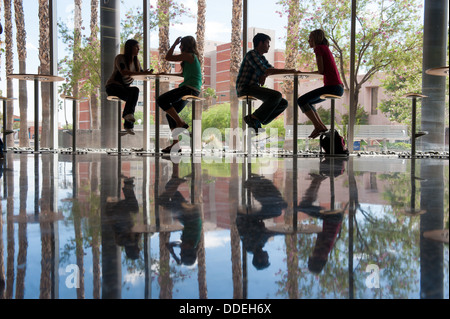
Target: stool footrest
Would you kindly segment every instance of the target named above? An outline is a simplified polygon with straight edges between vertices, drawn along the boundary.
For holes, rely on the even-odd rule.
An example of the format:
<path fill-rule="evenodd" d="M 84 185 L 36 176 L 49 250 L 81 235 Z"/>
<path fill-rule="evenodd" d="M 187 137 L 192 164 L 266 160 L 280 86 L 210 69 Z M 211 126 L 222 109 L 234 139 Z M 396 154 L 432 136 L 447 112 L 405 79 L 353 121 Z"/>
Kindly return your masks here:
<path fill-rule="evenodd" d="M 203 101 L 206 99 L 197 96 L 191 95 L 186 95 L 182 97 L 182 100 L 193 101 L 191 100 L 199 101 Z"/>
<path fill-rule="evenodd" d="M 243 101 L 252 100 L 250 101 L 259 100 L 256 97 L 244 95 L 245 96 L 239 96 L 238 99 L 239 101 Z"/>
<path fill-rule="evenodd" d="M 322 99 L 341 99 L 341 96 L 330 94 L 324 94 L 319 97 Z"/>
<path fill-rule="evenodd" d="M 114 96 L 110 95 L 112 96 L 107 96 L 107 100 L 112 101 L 122 101 L 122 99 L 118 98 L 120 97 Z"/>

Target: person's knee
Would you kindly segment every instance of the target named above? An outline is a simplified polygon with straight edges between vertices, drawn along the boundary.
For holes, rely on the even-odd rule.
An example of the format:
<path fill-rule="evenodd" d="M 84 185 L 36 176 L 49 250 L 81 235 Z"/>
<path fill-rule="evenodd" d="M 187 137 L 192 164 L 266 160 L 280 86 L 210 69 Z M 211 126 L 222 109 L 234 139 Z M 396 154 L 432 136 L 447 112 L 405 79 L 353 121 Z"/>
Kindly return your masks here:
<path fill-rule="evenodd" d="M 163 96 L 161 96 L 156 99 L 156 105 L 160 107 L 161 109 L 165 110 L 166 108 L 167 103 Z"/>
<path fill-rule="evenodd" d="M 140 91 L 138 87 L 131 87 L 130 89 L 130 93 L 131 92 L 133 96 L 139 96 Z"/>
<path fill-rule="evenodd" d="M 278 91 L 274 91 L 271 96 L 271 98 L 279 103 L 282 102 L 283 98 L 281 93 Z"/>
<path fill-rule="evenodd" d="M 282 109 L 285 110 L 288 106 L 289 103 L 288 102 L 286 99 L 282 98 L 280 104 L 279 104 Z"/>
<path fill-rule="evenodd" d="M 302 103 L 301 105 L 300 100 L 298 103 L 300 108 L 303 113 L 305 113 L 314 109 L 313 108 L 309 103 Z"/>

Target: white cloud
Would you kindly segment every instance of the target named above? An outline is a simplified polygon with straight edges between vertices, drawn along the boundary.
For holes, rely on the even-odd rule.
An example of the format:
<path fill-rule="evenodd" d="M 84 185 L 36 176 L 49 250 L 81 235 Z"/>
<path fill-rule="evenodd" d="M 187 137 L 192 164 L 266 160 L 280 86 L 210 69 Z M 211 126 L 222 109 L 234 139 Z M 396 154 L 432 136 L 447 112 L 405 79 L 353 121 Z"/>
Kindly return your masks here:
<path fill-rule="evenodd" d="M 206 40 L 211 40 L 225 42 L 229 42 L 231 38 L 231 26 L 232 25 L 228 26 L 223 23 L 212 21 L 207 21 L 205 27 L 205 36 Z M 188 22 L 186 23 L 173 25 L 170 30 L 171 34 L 171 38 L 175 38 L 179 36 L 191 35 L 195 36 L 197 29 L 197 22 Z"/>
<path fill-rule="evenodd" d="M 29 51 L 34 51 L 39 52 L 39 50 L 36 46 L 29 42 L 26 43 L 27 54 L 31 52 Z"/>
<path fill-rule="evenodd" d="M 224 247 L 226 243 L 230 241 L 229 233 L 221 231 L 217 232 L 207 232 L 205 235 L 205 248 L 209 248 Z"/>

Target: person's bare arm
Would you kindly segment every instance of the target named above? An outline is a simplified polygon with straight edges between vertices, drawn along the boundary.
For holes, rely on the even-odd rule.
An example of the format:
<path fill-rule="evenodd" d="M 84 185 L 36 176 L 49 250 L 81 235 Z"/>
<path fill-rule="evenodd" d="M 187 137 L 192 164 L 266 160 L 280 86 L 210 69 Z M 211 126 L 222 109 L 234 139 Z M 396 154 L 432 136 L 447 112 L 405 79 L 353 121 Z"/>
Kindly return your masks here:
<path fill-rule="evenodd" d="M 181 62 L 185 61 L 189 63 L 194 63 L 194 56 L 190 53 L 181 52 L 180 54 L 174 54 L 174 51 L 176 47 L 180 44 L 182 38 L 178 37 L 173 44 L 167 53 L 165 57 L 167 61 L 177 62 Z"/>

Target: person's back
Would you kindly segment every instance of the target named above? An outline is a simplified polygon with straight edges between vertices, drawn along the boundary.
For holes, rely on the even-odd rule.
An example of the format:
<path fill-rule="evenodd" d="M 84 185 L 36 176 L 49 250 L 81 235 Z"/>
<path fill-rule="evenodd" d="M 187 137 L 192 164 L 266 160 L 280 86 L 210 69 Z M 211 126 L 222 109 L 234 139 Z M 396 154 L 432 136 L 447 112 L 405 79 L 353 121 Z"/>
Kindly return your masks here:
<path fill-rule="evenodd" d="M 265 57 L 259 53 L 255 50 L 251 50 L 246 54 L 242 63 L 240 67 L 236 82 L 236 88 L 238 96 L 245 94 L 244 90 L 250 86 L 260 86 L 259 80 L 261 76 L 263 76 L 265 72 L 268 68 L 272 67 Z"/>

